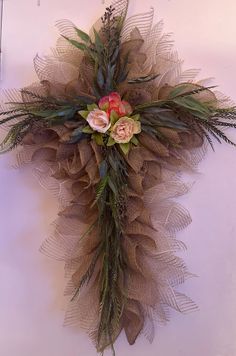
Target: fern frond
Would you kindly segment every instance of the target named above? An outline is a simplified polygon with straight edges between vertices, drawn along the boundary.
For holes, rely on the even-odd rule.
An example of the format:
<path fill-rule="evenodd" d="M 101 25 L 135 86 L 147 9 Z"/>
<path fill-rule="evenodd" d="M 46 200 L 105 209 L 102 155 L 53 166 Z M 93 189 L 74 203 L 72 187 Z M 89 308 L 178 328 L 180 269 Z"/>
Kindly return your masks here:
<path fill-rule="evenodd" d="M 107 175 L 102 179 L 101 179 L 97 186 L 96 191 L 96 196 L 94 201 L 91 206 L 92 207 L 96 205 L 102 196 L 104 192 L 104 190 L 105 190 L 109 180 L 109 176 Z"/>
<path fill-rule="evenodd" d="M 77 297 L 81 289 L 86 283 L 88 284 L 92 276 L 97 262 L 101 252 L 101 245 L 100 243 L 100 247 L 98 247 L 94 255 L 90 265 L 88 269 L 84 275 L 81 279 L 78 287 L 71 300 L 72 301 Z"/>
<path fill-rule="evenodd" d="M 178 95 L 174 97 L 177 98 L 182 97 L 189 96 L 193 95 L 198 94 L 204 91 L 213 89 L 217 87 L 218 86 L 211 86 L 207 87 L 202 87 L 192 90 L 186 92 Z"/>
<path fill-rule="evenodd" d="M 215 132 L 216 135 L 220 138 L 227 143 L 232 145 L 235 146 L 236 146 L 236 144 L 232 141 L 220 130 L 216 127 L 216 126 L 212 125 L 210 127 L 213 132 Z"/>
<path fill-rule="evenodd" d="M 22 114 L 17 114 L 7 117 L 4 119 L 0 120 L 0 125 L 1 125 L 12 120 L 21 118 L 26 116 L 26 114 L 24 113 L 20 113 Z"/>
<path fill-rule="evenodd" d="M 24 121 L 14 125 L 9 131 L 7 135 L 3 141 L 0 145 L 0 154 L 8 152 L 15 148 L 18 144 L 19 145 L 22 140 L 28 131 L 30 124 L 28 120 L 24 120 Z"/>
<path fill-rule="evenodd" d="M 0 116 L 10 115 L 18 112 L 23 111 L 23 109 L 21 108 L 14 108 L 14 109 L 6 111 L 4 111 L 0 112 Z"/>

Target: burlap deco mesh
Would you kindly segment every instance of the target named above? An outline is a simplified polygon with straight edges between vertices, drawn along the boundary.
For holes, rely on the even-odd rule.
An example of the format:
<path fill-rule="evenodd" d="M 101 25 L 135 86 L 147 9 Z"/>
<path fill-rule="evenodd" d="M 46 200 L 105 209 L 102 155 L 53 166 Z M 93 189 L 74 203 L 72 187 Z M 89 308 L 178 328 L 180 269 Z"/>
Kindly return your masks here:
<path fill-rule="evenodd" d="M 124 328 L 129 343 L 133 344 L 141 331 L 152 341 L 154 333 L 154 320 L 163 323 L 169 320 L 169 307 L 184 313 L 197 309 L 192 300 L 178 291 L 176 287 L 191 276 L 184 262 L 176 253 L 185 249 L 185 245 L 176 238 L 176 233 L 185 228 L 191 221 L 188 211 L 172 200 L 188 191 L 189 187 L 182 182 L 180 172 L 194 170 L 204 155 L 206 146 L 198 133 L 179 133 L 164 127 L 162 132 L 175 144 L 181 143 L 183 148 L 168 148 L 145 133 L 139 135 L 140 146 L 131 150 L 126 159 L 129 168 L 128 187 L 127 192 L 128 196 L 127 223 L 122 241 L 122 247 L 127 263 L 126 276 L 121 275 L 119 283 L 127 299 L 117 334 Z M 70 145 L 64 143 L 74 127 L 69 125 L 47 129 L 39 126 L 36 130 L 24 138 L 24 148 L 17 153 L 17 165 L 32 164 L 35 173 L 41 185 L 51 191 L 58 197 L 60 204 L 59 216 L 53 225 L 53 232 L 42 245 L 41 251 L 51 257 L 64 261 L 66 275 L 68 282 L 65 293 L 71 299 L 78 287 L 81 279 L 89 267 L 93 258 L 97 254 L 94 273 L 88 284 L 83 286 L 79 295 L 69 303 L 64 324 L 71 325 L 77 324 L 87 332 L 96 344 L 99 319 L 99 279 L 101 271 L 101 260 L 98 253 L 99 233 L 96 224 L 87 235 L 82 236 L 96 220 L 97 208 L 90 206 L 95 197 L 95 187 L 99 180 L 98 166 L 102 159 L 101 148 L 91 141 L 85 139 L 78 144 Z M 121 53 L 130 53 L 129 79 L 152 73 L 160 74 L 152 83 L 128 85 L 122 83 L 117 91 L 133 105 L 165 98 L 171 87 L 181 82 L 189 82 L 189 88 L 194 87 L 191 83 L 198 73 L 194 70 L 183 71 L 176 53 L 171 52 L 172 44 L 170 36 L 162 33 L 163 23 L 152 25 L 153 9 L 147 13 L 134 16 L 127 19 L 123 27 Z M 36 57 L 34 63 L 40 82 L 27 88 L 32 92 L 59 98 L 66 98 L 84 94 L 92 96 L 93 69 L 75 48 L 61 37 L 52 56 L 42 58 Z M 74 25 L 65 19 L 56 23 L 60 33 L 71 38 L 75 37 Z M 18 101 L 20 94 L 15 91 L 6 91 L 9 101 Z M 116 2 L 118 13 L 127 11 L 127 1 Z M 212 100 L 212 93 L 208 92 L 203 94 Z M 103 346 L 111 340 L 101 340 Z M 27 101 L 27 94 L 23 94 L 23 100 Z M 127 289 L 123 289 L 125 277 Z"/>
<path fill-rule="evenodd" d="M 176 239 L 175 233 L 187 226 L 191 220 L 187 211 L 171 200 L 187 192 L 189 188 L 182 183 L 178 172 L 184 168 L 195 167 L 197 154 L 185 154 L 184 150 L 177 152 L 177 166 L 173 170 L 173 163 L 168 163 L 170 152 L 160 145 L 153 146 L 151 141 L 149 148 L 147 144 L 131 151 L 127 159 L 130 165 L 129 177 L 127 226 L 122 245 L 125 255 L 128 256 L 127 283 L 128 288 L 125 292 L 128 298 L 121 325 L 125 329 L 129 342 L 133 343 L 142 329 L 150 340 L 153 334 L 152 319 L 165 323 L 169 318 L 167 306 L 182 312 L 187 312 L 196 308 L 195 304 L 187 297 L 176 291 L 175 287 L 185 281 L 190 275 L 184 263 L 175 253 L 185 249 L 185 245 Z M 53 227 L 54 231 L 44 243 L 41 250 L 51 257 L 64 261 L 66 274 L 69 282 L 64 293 L 70 297 L 74 294 L 81 278 L 89 266 L 98 246 L 99 236 L 95 228 L 83 239 L 83 234 L 95 219 L 96 215 L 96 209 L 90 210 L 91 202 L 94 198 L 94 187 L 98 180 L 98 165 L 100 158 L 97 145 L 83 141 L 71 151 L 64 150 L 60 141 L 60 134 L 64 135 L 64 130 L 57 131 L 55 135 L 44 132 L 43 139 L 52 137 L 52 141 L 39 143 L 39 137 L 37 133 L 37 146 L 32 150 L 32 136 L 30 147 L 31 158 L 27 156 L 27 161 L 31 161 L 41 184 L 51 190 L 59 198 L 62 208 L 58 218 Z M 99 264 L 102 262 L 98 259 L 93 277 L 74 301 L 70 302 L 65 320 L 66 325 L 79 324 L 95 341 L 99 312 Z M 23 157 L 19 154 L 19 163 L 23 163 Z M 142 141 L 145 143 L 145 134 Z"/>

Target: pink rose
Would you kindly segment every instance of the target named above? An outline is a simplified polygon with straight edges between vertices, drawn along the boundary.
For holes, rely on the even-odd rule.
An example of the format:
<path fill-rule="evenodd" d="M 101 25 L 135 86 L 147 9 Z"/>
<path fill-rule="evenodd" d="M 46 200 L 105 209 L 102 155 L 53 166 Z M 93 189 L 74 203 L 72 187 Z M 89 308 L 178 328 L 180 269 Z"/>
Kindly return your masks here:
<path fill-rule="evenodd" d="M 90 112 L 87 118 L 87 121 L 89 125 L 93 130 L 101 133 L 105 133 L 110 127 L 111 125 L 108 114 L 104 111 L 98 109 L 94 109 L 94 110 Z"/>
<path fill-rule="evenodd" d="M 118 115 L 120 117 L 122 117 L 126 115 L 130 115 L 132 112 L 132 108 L 128 102 L 124 101 L 122 101 L 120 96 L 117 92 L 113 92 L 108 95 L 110 96 L 106 96 L 100 99 L 99 104 L 98 104 L 100 109 L 106 111 L 110 117 L 111 111 L 115 111 Z"/>
<path fill-rule="evenodd" d="M 141 125 L 139 121 L 136 121 L 131 118 L 125 117 L 121 117 L 116 123 L 113 127 L 111 131 L 111 136 L 114 140 L 115 142 L 120 143 L 128 143 L 132 138 L 134 134 L 137 134 L 141 132 Z"/>

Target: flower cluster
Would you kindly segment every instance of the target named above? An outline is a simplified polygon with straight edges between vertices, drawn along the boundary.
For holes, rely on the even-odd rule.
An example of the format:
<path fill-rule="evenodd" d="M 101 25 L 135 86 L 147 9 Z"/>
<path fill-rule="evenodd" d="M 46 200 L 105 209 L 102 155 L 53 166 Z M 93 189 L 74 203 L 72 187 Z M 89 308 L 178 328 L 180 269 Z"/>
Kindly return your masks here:
<path fill-rule="evenodd" d="M 135 135 L 141 132 L 141 125 L 139 119 L 140 119 L 139 115 L 132 115 L 132 107 L 127 101 L 121 100 L 120 96 L 117 92 L 113 92 L 106 96 L 100 99 L 98 104 L 87 105 L 87 111 L 79 111 L 80 115 L 85 118 L 88 124 L 84 129 L 83 132 L 92 134 L 98 144 L 104 144 L 111 146 L 116 143 L 120 144 L 121 148 L 127 152 L 129 148 L 128 144 L 132 143 L 137 144 L 138 142 Z"/>
<path fill-rule="evenodd" d="M 98 105 L 100 109 L 106 111 L 109 116 L 113 110 L 114 111 L 115 111 L 119 117 L 127 116 L 131 114 L 132 112 L 132 108 L 128 102 L 123 100 L 121 100 L 121 98 L 119 94 L 115 92 L 113 92 L 108 95 L 110 96 L 106 96 L 102 98 L 101 98 Z"/>

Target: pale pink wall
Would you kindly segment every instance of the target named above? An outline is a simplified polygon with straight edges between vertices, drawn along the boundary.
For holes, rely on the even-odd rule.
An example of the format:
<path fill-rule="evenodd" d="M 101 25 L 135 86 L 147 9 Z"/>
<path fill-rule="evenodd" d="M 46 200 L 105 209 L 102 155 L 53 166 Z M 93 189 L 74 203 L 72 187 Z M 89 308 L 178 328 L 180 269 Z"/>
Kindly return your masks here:
<path fill-rule="evenodd" d="M 140 338 L 132 348 L 127 345 L 122 334 L 116 346 L 118 356 L 236 356 L 235 330 L 236 326 L 236 230 L 236 187 L 235 183 L 236 169 L 236 149 L 223 145 L 216 148 L 216 153 L 210 152 L 198 170 L 203 173 L 188 179 L 196 182 L 189 194 L 180 200 L 190 210 L 193 220 L 192 225 L 179 236 L 188 246 L 188 251 L 184 257 L 191 271 L 200 277 L 188 282 L 182 289 L 196 300 L 200 307 L 200 312 L 187 316 L 173 314 L 171 323 L 163 328 L 157 328 L 155 341 L 151 346 L 144 338 Z M 0 157 L 0 275 L 1 281 L 0 304 L 0 356 L 91 356 L 96 354 L 92 346 L 84 334 L 74 329 L 62 328 L 65 301 L 62 297 L 64 283 L 63 274 L 63 266 L 50 260 L 38 253 L 38 247 L 49 229 L 49 225 L 56 215 L 56 201 L 46 192 L 41 189 L 29 172 L 10 170 L 8 166 L 9 157 Z M 236 100 L 235 82 L 236 76 L 236 27 L 235 22 L 236 4 L 235 0 L 200 0 L 196 1 L 182 0 L 150 0 L 140 1 L 131 0 L 130 13 L 139 12 L 154 6 L 156 11 L 156 19 L 164 18 L 167 31 L 174 32 L 174 37 L 180 56 L 185 59 L 186 67 L 202 68 L 202 77 L 216 77 L 221 90 Z M 56 19 L 69 18 L 85 31 L 101 14 L 104 6 L 100 0 L 83 1 L 79 0 L 41 0 L 41 7 L 36 7 L 36 0 L 5 0 L 3 56 L 3 78 L 2 87 L 20 87 L 36 79 L 33 70 L 32 59 L 36 53 L 46 54 L 55 41 L 57 34 L 53 26 Z M 236 142 L 236 133 L 232 133 L 232 137 Z"/>

